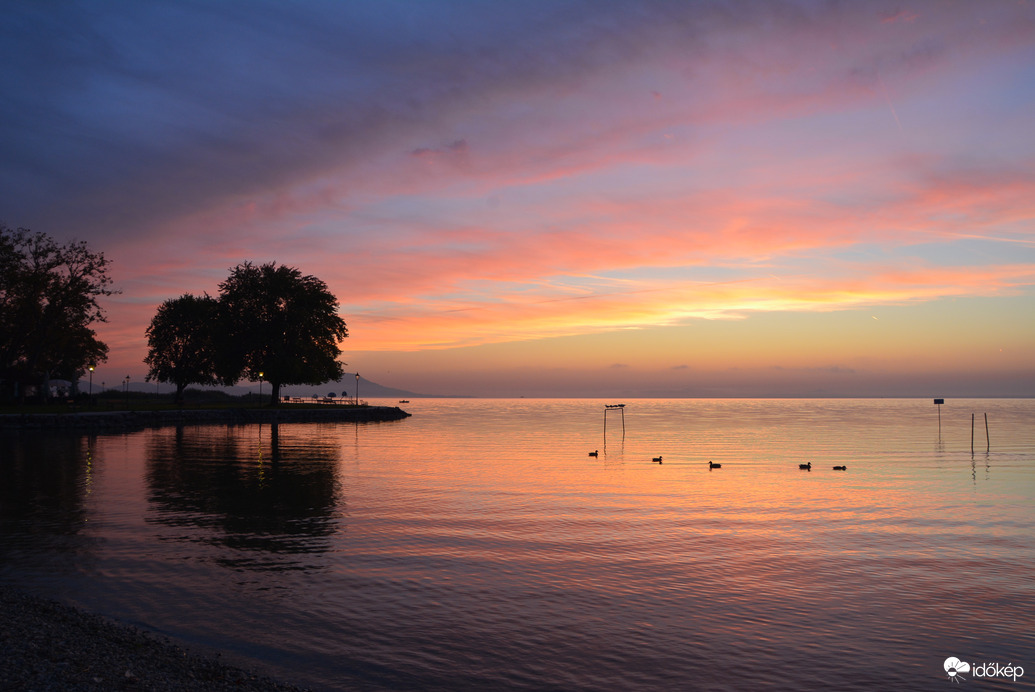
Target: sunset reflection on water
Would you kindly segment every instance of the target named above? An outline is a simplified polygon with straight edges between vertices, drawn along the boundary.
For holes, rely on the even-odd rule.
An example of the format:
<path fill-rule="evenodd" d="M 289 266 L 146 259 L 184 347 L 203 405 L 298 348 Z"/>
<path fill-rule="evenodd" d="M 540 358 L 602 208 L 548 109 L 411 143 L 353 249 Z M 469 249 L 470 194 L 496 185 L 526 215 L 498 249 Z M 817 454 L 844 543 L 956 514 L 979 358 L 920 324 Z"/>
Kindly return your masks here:
<path fill-rule="evenodd" d="M 283 677 L 324 688 L 526 689 L 813 688 L 862 688 L 874 680 L 873 661 L 880 660 L 883 686 L 923 690 L 946 682 L 939 663 L 950 654 L 1033 664 L 1031 567 L 1033 550 L 1033 401 L 990 401 L 997 442 L 989 455 L 969 452 L 969 412 L 945 410 L 940 435 L 929 402 L 862 400 L 799 401 L 695 400 L 629 402 L 625 436 L 610 422 L 603 438 L 603 402 L 580 400 L 417 400 L 405 422 L 363 425 L 306 424 L 163 429 L 44 447 L 30 440 L 2 441 L 28 473 L 7 471 L 0 578 L 69 597 L 89 607 L 266 665 Z M 29 463 L 45 456 L 49 471 Z"/>

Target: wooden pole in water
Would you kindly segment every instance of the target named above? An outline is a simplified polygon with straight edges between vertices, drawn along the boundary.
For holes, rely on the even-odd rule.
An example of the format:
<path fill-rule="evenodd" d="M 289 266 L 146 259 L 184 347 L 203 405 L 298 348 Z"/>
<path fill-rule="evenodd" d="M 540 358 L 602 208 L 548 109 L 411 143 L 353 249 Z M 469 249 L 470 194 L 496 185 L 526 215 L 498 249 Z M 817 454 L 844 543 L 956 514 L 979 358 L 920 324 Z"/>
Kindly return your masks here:
<path fill-rule="evenodd" d="M 974 426 L 975 414 L 972 413 L 972 425 L 971 446 L 971 450 L 973 456 L 974 450 Z"/>
<path fill-rule="evenodd" d="M 990 445 L 989 430 L 988 426 L 987 411 L 984 414 L 985 421 L 986 435 L 986 453 L 990 452 Z"/>

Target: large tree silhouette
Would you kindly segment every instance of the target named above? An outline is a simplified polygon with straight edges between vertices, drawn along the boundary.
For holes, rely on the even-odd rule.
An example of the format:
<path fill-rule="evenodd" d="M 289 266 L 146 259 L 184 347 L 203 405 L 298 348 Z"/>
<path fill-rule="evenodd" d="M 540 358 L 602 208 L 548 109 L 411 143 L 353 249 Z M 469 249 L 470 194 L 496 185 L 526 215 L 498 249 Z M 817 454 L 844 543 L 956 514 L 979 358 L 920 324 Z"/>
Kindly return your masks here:
<path fill-rule="evenodd" d="M 323 281 L 314 276 L 302 274 L 298 269 L 272 263 L 257 266 L 247 261 L 234 268 L 227 280 L 220 284 L 220 311 L 221 337 L 217 349 L 217 371 L 221 379 L 228 384 L 245 377 L 250 380 L 263 379 L 271 383 L 274 406 L 279 401 L 281 385 L 318 384 L 331 380 L 339 380 L 343 373 L 338 342 L 348 335 L 346 324 L 338 314 L 338 302 Z"/>
<path fill-rule="evenodd" d="M 214 385 L 219 383 L 216 374 L 215 344 L 217 331 L 218 302 L 207 294 L 201 297 L 185 294 L 179 298 L 170 299 L 160 305 L 147 330 L 149 352 L 144 361 L 149 367 L 147 381 L 171 382 L 176 385 L 176 403 L 182 403 L 184 390 L 189 384 Z"/>
<path fill-rule="evenodd" d="M 102 253 L 90 251 L 85 242 L 75 241 L 60 244 L 45 233 L 35 233 L 23 228 L 12 230 L 0 224 L 0 380 L 13 390 L 23 383 L 40 384 L 40 397 L 46 397 L 50 377 L 62 377 L 75 382 L 90 366 L 106 359 L 108 347 L 97 339 L 92 324 L 106 320 L 97 299 L 117 293 L 110 288 L 112 281 L 108 274 L 109 262 Z"/>

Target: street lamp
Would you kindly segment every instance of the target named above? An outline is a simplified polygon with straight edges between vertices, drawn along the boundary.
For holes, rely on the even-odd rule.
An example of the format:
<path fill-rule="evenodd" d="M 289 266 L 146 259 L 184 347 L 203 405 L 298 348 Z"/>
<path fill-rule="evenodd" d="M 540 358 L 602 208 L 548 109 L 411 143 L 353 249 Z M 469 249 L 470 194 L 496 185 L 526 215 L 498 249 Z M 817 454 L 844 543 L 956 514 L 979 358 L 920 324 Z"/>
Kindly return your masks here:
<path fill-rule="evenodd" d="M 358 372 L 355 374 L 356 382 L 356 404 L 358 407 L 359 403 L 359 386 L 360 376 Z"/>
<path fill-rule="evenodd" d="M 130 381 L 130 377 L 131 376 L 127 375 L 124 380 L 124 390 L 126 401 L 126 408 L 129 408 L 128 385 Z"/>
<path fill-rule="evenodd" d="M 262 379 L 264 375 L 264 372 L 260 372 L 258 373 L 259 377 L 259 407 L 261 407 L 261 397 Z"/>
<path fill-rule="evenodd" d="M 91 401 L 92 403 L 92 377 L 94 370 L 94 366 L 92 365 L 90 366 L 89 367 L 89 379 L 90 377 L 89 393 Z"/>

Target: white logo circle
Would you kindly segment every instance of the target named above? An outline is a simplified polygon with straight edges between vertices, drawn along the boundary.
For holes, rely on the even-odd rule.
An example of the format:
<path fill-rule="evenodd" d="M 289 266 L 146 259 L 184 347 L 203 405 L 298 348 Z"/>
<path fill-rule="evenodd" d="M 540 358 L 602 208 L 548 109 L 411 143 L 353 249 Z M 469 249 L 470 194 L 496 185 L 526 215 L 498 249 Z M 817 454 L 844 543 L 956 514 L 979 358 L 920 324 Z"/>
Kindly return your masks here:
<path fill-rule="evenodd" d="M 958 681 L 957 676 L 962 673 L 966 673 L 970 672 L 970 664 L 955 657 L 948 657 L 944 662 L 943 666 L 949 678 L 954 681 Z"/>

